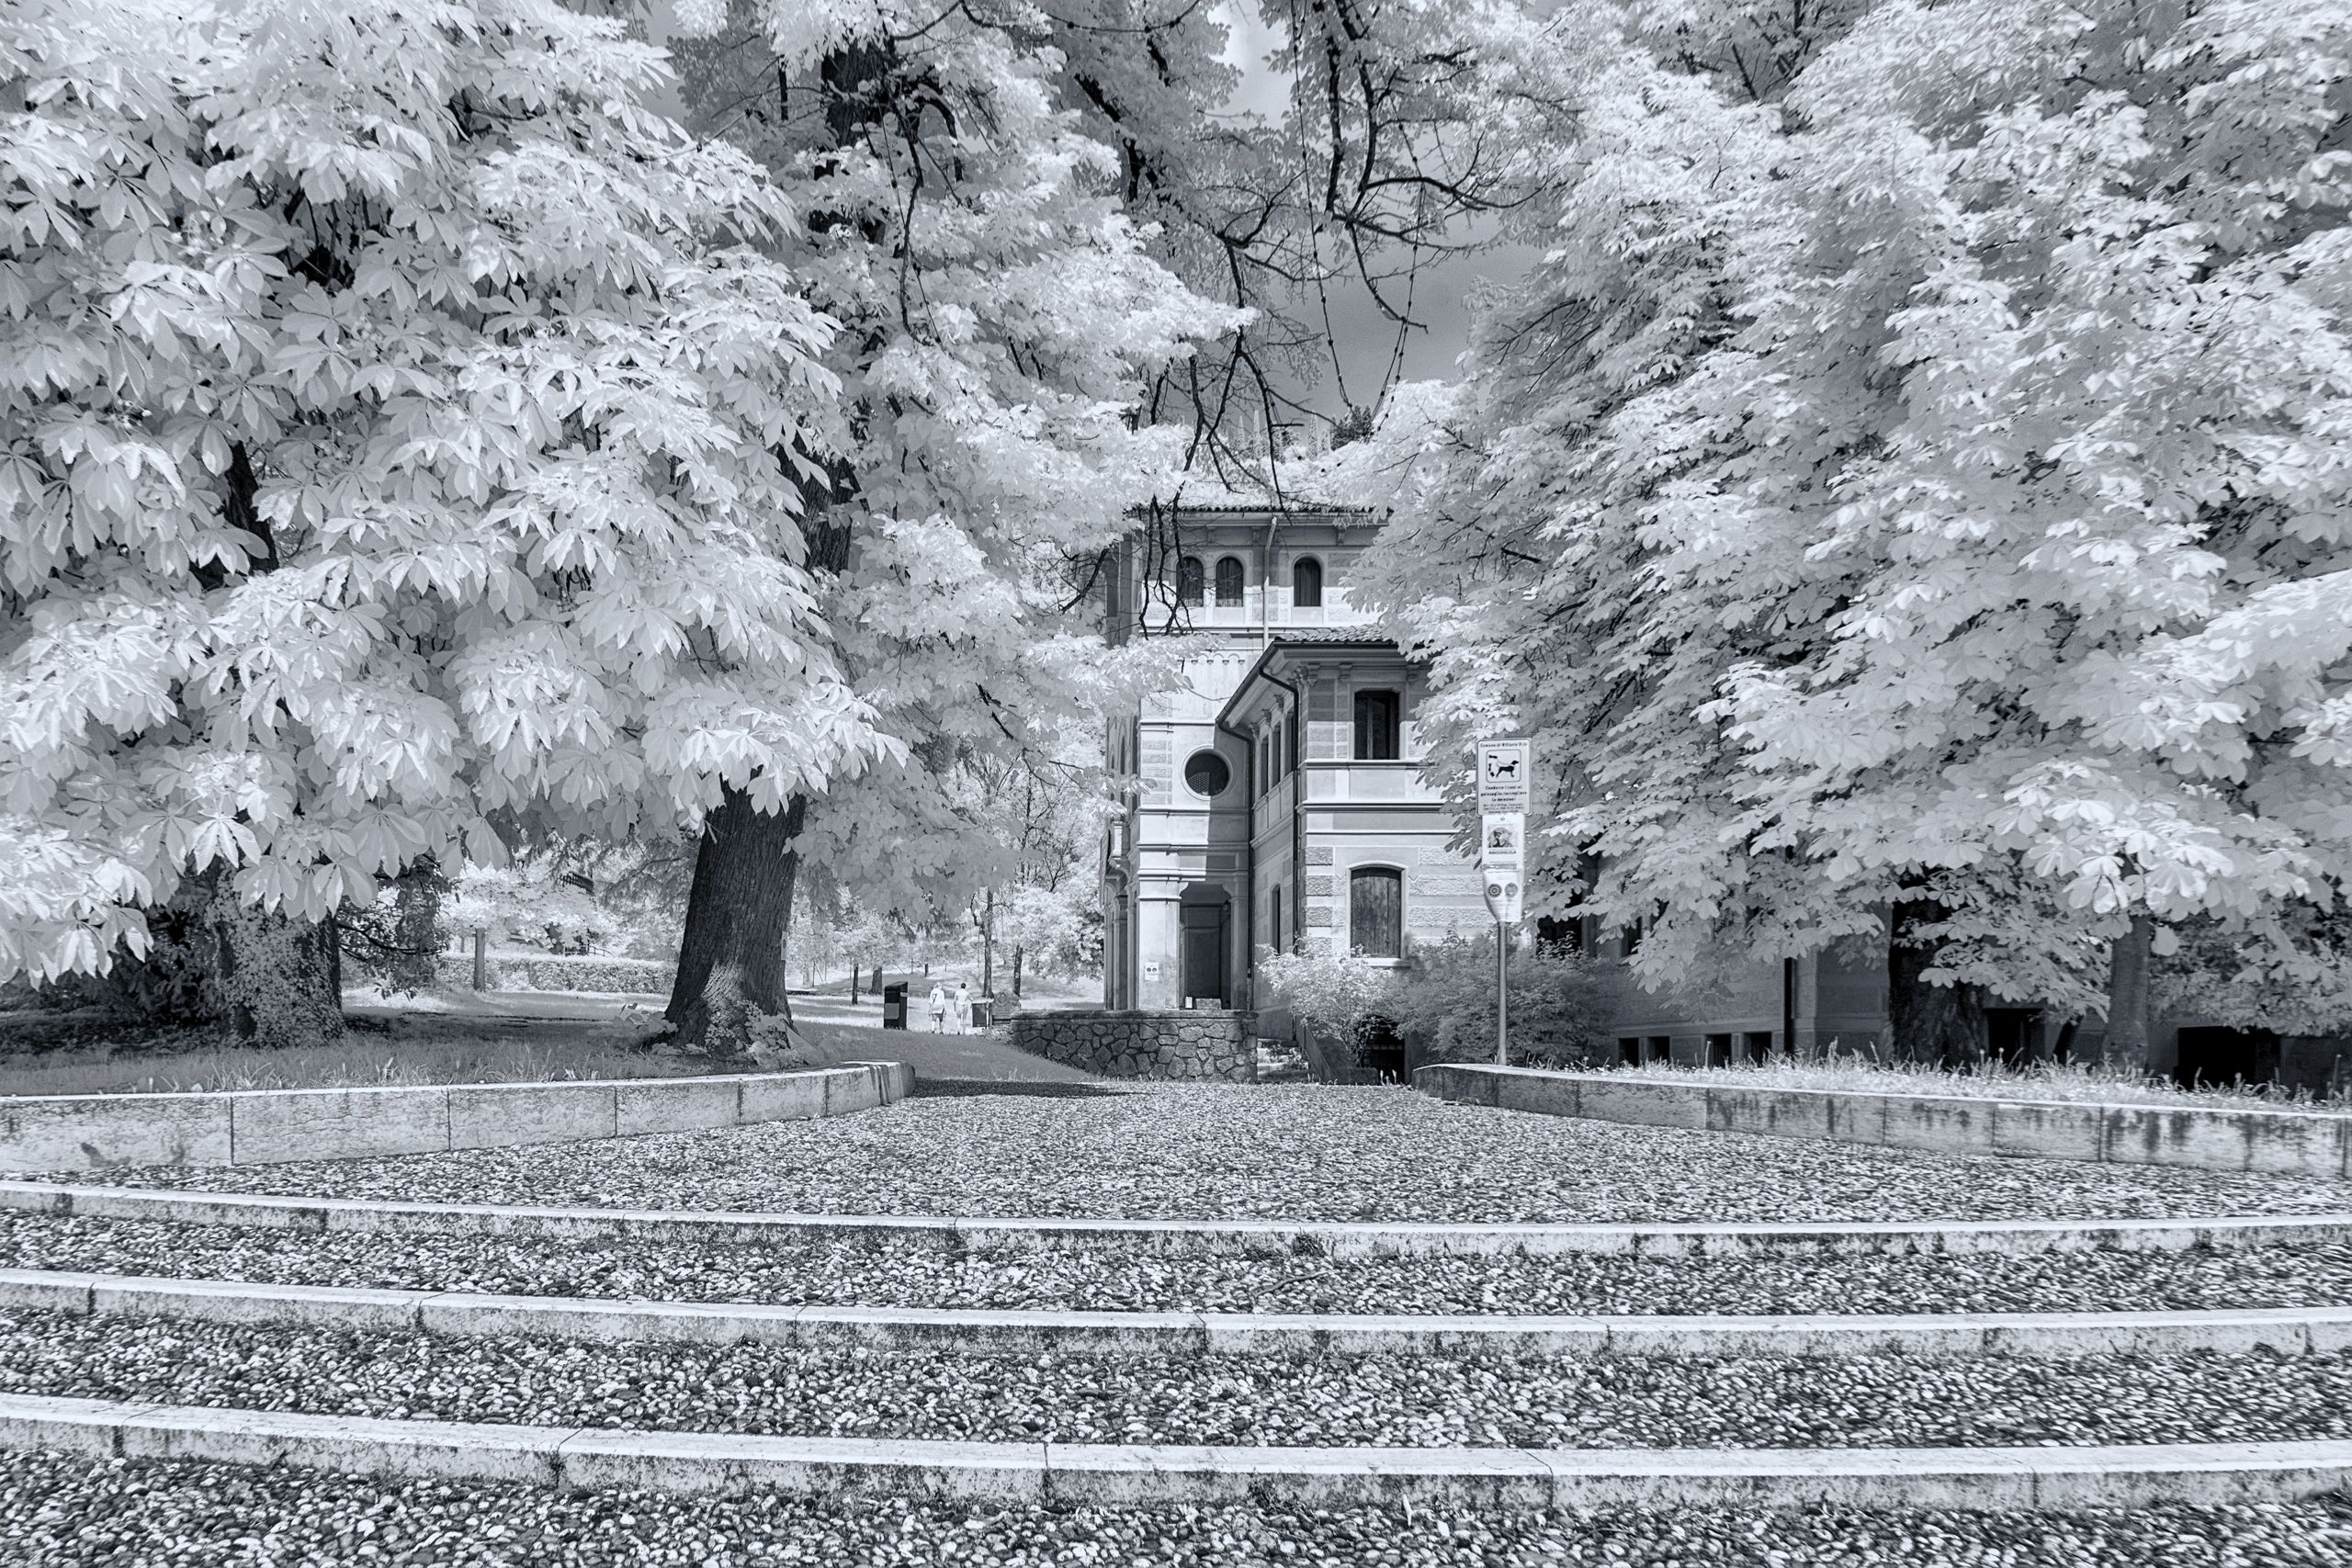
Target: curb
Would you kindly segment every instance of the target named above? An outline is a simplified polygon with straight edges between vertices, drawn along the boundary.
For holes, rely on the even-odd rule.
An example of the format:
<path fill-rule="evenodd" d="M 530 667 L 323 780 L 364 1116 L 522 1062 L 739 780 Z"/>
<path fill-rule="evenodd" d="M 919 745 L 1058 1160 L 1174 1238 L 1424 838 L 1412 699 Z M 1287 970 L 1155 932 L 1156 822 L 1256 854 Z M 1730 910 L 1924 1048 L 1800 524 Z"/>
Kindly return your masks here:
<path fill-rule="evenodd" d="M 596 1343 L 752 1343 L 799 1348 L 864 1347 L 1248 1356 L 1450 1356 L 1552 1357 L 1871 1356 L 2064 1358 L 2126 1354 L 2236 1353 L 2325 1354 L 2352 1351 L 2352 1306 L 2179 1312 L 1725 1316 L 1592 1316 L 1248 1314 L 878 1308 L 500 1295 L 465 1292 L 306 1286 L 0 1269 L 0 1306 L 87 1315 L 190 1318 L 211 1323 L 353 1327 L 473 1337 L 527 1335 Z"/>
<path fill-rule="evenodd" d="M 1251 1501 L 1309 1506 L 1374 1503 L 1534 1510 L 1554 1507 L 1819 1506 L 2017 1509 L 2290 1499 L 2337 1490 L 2352 1481 L 2352 1441 L 2006 1449 L 1696 1450 L 1692 1450 L 1316 1449 L 1012 1444 L 661 1433 L 372 1419 L 28 1396 L 0 1396 L 0 1446 L 109 1458 L 193 1460 L 404 1476 L 708 1495 L 875 1493 L 1030 1505 L 1220 1505 Z"/>
<path fill-rule="evenodd" d="M 353 1234 L 416 1234 L 767 1245 L 825 1242 L 923 1247 L 953 1255 L 1078 1250 L 1105 1246 L 1159 1255 L 1326 1256 L 1346 1258 L 1601 1254 L 1673 1256 L 1743 1253 L 2024 1255 L 2080 1250 L 2169 1251 L 2352 1242 L 2352 1213 L 2166 1220 L 1951 1221 L 1685 1224 L 1464 1224 L 839 1215 L 399 1202 L 19 1180 L 0 1180 L 0 1210 L 91 1218 Z"/>
<path fill-rule="evenodd" d="M 68 1096 L 0 1096 L 0 1170 L 82 1170 L 146 1165 L 247 1165 L 327 1158 L 369 1157 L 579 1141 L 826 1118 L 888 1106 L 911 1093 L 912 1071 L 902 1062 L 856 1062 L 805 1070 L 686 1077 Z"/>
<path fill-rule="evenodd" d="M 1417 1070 L 1414 1087 L 1441 1100 L 1523 1112 L 1618 1122 L 1956 1154 L 2286 1173 L 2329 1180 L 2352 1179 L 2352 1113 L 2328 1111 L 1955 1096 L 1893 1089 L 1887 1090 L 1781 1089 L 1755 1083 L 1712 1083 L 1698 1075 L 1682 1081 L 1607 1072 L 1569 1072 L 1465 1064 L 1435 1064 Z"/>

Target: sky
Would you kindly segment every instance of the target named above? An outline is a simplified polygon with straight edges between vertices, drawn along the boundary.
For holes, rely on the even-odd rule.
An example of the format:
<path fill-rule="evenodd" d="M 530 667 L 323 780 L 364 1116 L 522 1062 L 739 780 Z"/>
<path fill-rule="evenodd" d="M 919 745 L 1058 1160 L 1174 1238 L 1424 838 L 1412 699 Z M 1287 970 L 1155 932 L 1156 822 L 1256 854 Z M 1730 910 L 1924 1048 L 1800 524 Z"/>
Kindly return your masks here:
<path fill-rule="evenodd" d="M 1510 278 L 1525 269 L 1533 253 L 1520 247 L 1502 247 L 1468 255 L 1436 258 L 1426 265 L 1415 288 L 1411 315 L 1425 325 L 1408 333 L 1400 378 L 1408 380 L 1452 379 L 1467 340 L 1470 321 L 1464 297 L 1483 278 Z M 1376 395 L 1396 337 L 1396 327 L 1361 286 L 1331 292 L 1333 334 L 1348 398 L 1363 404 Z M 1242 73 L 1241 85 L 1227 107 L 1232 111 L 1277 119 L 1284 109 L 1285 82 L 1266 63 L 1279 35 L 1266 25 L 1254 4 L 1215 0 L 1215 9 L 1231 33 L 1226 58 Z M 1346 412 L 1340 379 L 1326 372 L 1316 384 L 1286 389 L 1309 406 L 1333 418 Z M 672 21 L 672 0 L 654 0 L 647 17 L 649 36 L 656 44 L 667 41 Z M 678 112 L 678 105 L 668 104 L 664 111 Z"/>
<path fill-rule="evenodd" d="M 1437 258 L 1427 263 L 1416 285 L 1410 315 L 1425 326 L 1408 333 L 1401 378 L 1406 380 L 1453 379 L 1457 359 L 1466 345 L 1470 321 L 1465 299 L 1481 279 L 1509 280 L 1521 274 L 1534 255 L 1527 247 L 1503 246 L 1469 254 Z M 1332 294 L 1333 332 L 1349 397 L 1361 404 L 1375 395 L 1396 343 L 1396 328 L 1362 286 Z M 1218 0 L 1216 9 L 1231 32 L 1225 58 L 1243 73 L 1241 85 L 1229 105 L 1231 110 L 1276 119 L 1284 110 L 1285 83 L 1266 62 L 1280 36 L 1264 23 L 1255 6 Z M 1319 385 L 1305 391 L 1304 401 L 1330 416 L 1345 412 L 1337 383 L 1328 373 Z"/>

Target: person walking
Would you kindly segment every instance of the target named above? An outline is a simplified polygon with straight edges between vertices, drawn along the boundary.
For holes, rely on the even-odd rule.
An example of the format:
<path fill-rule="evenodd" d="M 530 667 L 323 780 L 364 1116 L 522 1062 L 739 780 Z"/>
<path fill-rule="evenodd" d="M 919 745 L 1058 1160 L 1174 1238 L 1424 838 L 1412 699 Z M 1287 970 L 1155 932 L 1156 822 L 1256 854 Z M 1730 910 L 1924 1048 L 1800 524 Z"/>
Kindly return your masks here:
<path fill-rule="evenodd" d="M 967 983 L 959 979 L 952 1004 L 955 1021 L 954 1032 L 963 1034 L 972 1032 L 970 997 Z"/>
<path fill-rule="evenodd" d="M 948 1002 L 943 985 L 935 981 L 931 990 L 929 999 L 929 1010 L 931 1020 L 931 1031 L 935 1033 L 944 1032 Z"/>

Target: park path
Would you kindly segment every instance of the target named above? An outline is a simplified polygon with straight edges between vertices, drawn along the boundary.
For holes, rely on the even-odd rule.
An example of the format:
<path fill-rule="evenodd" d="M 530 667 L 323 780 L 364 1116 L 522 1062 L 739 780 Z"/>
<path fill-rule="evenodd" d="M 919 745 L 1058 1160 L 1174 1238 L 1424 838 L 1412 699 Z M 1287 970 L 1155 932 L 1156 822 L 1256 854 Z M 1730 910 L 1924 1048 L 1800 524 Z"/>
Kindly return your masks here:
<path fill-rule="evenodd" d="M 882 1060 L 905 1062 L 919 1080 L 956 1079 L 1017 1082 L 1091 1082 L 1096 1075 L 1023 1052 L 1000 1036 L 979 1033 L 959 1035 L 929 1032 L 927 1016 L 919 1017 L 916 1028 L 904 1031 L 881 1029 L 879 1003 L 862 1002 L 854 1008 L 838 997 L 795 996 L 791 999 L 793 1015 L 820 1060 L 811 1065 L 829 1066 L 850 1060 Z"/>

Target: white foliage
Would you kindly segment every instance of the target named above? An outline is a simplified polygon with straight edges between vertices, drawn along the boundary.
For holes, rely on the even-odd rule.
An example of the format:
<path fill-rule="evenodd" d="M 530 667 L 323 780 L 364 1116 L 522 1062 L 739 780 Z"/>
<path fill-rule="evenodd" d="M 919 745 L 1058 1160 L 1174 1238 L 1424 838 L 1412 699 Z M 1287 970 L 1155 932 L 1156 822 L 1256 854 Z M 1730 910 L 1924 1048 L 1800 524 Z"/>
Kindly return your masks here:
<path fill-rule="evenodd" d="M 0 975 L 96 969 L 184 873 L 223 861 L 246 896 L 316 919 L 420 854 L 492 853 L 484 811 L 547 808 L 574 830 L 673 827 L 732 782 L 774 796 L 894 752 L 831 660 L 799 524 L 801 485 L 837 425 L 831 323 L 774 249 L 798 223 L 792 206 L 743 152 L 691 139 L 649 107 L 669 81 L 661 52 L 549 0 L 365 0 L 325 7 L 278 0 L 24 0 L 0 15 Z"/>
<path fill-rule="evenodd" d="M 1933 894 L 1952 914 L 1942 953 L 1965 974 L 2019 995 L 2081 1002 L 2098 988 L 2100 942 L 2133 911 L 2253 925 L 2288 904 L 2332 905 L 2351 863 L 2345 739 L 2352 670 L 2352 301 L 2342 85 L 2352 73 L 2352 11 L 2317 0 L 2249 0 L 2191 10 L 2037 0 L 1902 3 L 1819 12 L 1805 37 L 1773 33 L 1771 6 L 1650 7 L 1629 33 L 1602 7 L 1569 6 L 1550 36 L 1496 65 L 1555 117 L 1527 125 L 1528 157 L 1551 160 L 1550 196 L 1514 221 L 1549 254 L 1480 324 L 1450 485 L 1395 529 L 1382 562 L 1403 633 L 1440 649 L 1430 733 L 1450 739 L 1523 726 L 1561 785 L 1549 836 L 1554 907 L 1577 900 L 1577 855 L 1592 847 L 1609 858 L 1586 908 L 1649 924 L 1636 967 L 1670 978 L 1713 942 L 1773 954 L 1868 933 L 1897 892 Z M 1778 39 L 1765 79 L 1732 43 Z"/>

